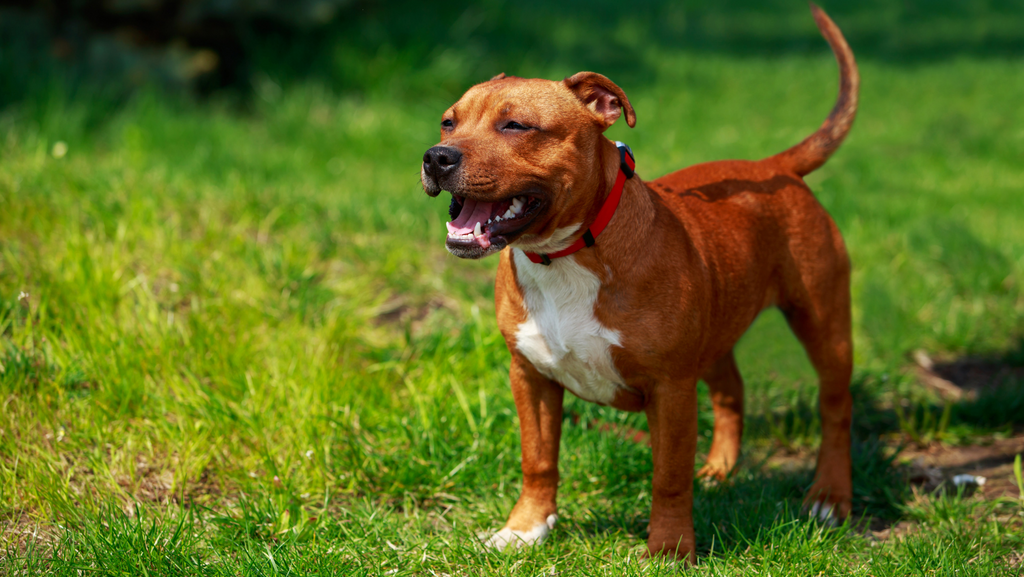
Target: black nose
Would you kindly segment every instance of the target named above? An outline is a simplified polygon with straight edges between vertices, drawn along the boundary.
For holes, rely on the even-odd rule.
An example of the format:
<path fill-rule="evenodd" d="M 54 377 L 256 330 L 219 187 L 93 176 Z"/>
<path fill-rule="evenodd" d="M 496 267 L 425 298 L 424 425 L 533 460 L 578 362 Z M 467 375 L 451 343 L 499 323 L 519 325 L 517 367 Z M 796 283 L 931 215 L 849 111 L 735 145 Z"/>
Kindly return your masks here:
<path fill-rule="evenodd" d="M 437 181 L 441 177 L 446 176 L 456 170 L 461 160 L 462 156 L 461 152 L 453 147 L 441 146 L 434 146 L 425 153 L 423 158 L 424 170 Z"/>

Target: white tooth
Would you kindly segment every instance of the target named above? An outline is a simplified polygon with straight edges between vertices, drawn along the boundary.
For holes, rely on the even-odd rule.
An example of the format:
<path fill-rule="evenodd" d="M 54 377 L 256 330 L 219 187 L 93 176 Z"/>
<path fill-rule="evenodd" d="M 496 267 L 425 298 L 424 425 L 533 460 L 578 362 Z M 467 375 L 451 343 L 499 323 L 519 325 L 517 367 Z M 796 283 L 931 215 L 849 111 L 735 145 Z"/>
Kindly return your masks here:
<path fill-rule="evenodd" d="M 519 208 L 521 208 L 525 201 L 524 201 L 522 197 L 515 197 L 513 201 L 513 206 L 516 207 L 517 212 Z"/>
<path fill-rule="evenodd" d="M 482 227 L 480 222 L 477 222 L 474 229 L 474 235 L 477 236 L 481 236 L 482 234 Z"/>
<path fill-rule="evenodd" d="M 502 216 L 498 215 L 500 216 L 498 216 L 494 218 L 495 222 L 498 222 L 502 220 Z"/>
<path fill-rule="evenodd" d="M 514 214 L 518 215 L 519 214 L 521 210 L 521 206 L 518 206 L 514 205 L 510 208 L 513 213 Z"/>
<path fill-rule="evenodd" d="M 503 216 L 503 218 L 508 219 L 512 218 L 514 217 L 514 213 L 512 212 L 512 208 L 510 207 Z"/>
<path fill-rule="evenodd" d="M 489 218 L 487 222 L 487 224 L 491 224 L 493 220 L 492 218 Z"/>

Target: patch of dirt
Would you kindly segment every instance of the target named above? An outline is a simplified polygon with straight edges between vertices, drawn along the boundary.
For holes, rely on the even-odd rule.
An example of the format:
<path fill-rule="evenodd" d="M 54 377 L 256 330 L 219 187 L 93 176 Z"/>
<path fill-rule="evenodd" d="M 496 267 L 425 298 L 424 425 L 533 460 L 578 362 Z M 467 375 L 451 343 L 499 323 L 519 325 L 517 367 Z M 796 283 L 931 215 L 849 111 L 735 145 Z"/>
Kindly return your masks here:
<path fill-rule="evenodd" d="M 1019 568 L 1024 567 L 1024 551 L 1019 551 L 1009 555 L 1006 559 L 1007 565 L 1012 568 Z"/>
<path fill-rule="evenodd" d="M 768 470 L 778 471 L 784 473 L 790 473 L 802 470 L 807 470 L 813 468 L 816 462 L 816 450 L 809 448 L 795 448 L 779 447 L 774 449 L 765 457 L 763 457 L 763 467 Z M 756 454 L 751 456 L 757 458 Z"/>
<path fill-rule="evenodd" d="M 140 456 L 136 458 L 136 468 L 134 477 L 127 475 L 120 475 L 117 479 L 117 484 L 134 498 L 142 501 L 166 505 L 169 501 L 174 480 L 173 472 L 165 468 L 151 466 L 144 457 Z"/>
<path fill-rule="evenodd" d="M 937 443 L 924 447 L 913 447 L 902 450 L 897 457 L 899 463 L 906 467 L 910 483 L 919 487 L 926 492 L 931 492 L 946 484 L 951 484 L 957 475 L 969 475 L 986 478 L 983 486 L 977 487 L 979 493 L 986 499 L 996 499 L 1002 497 L 1016 498 L 1020 496 L 1013 471 L 1014 456 L 1024 453 L 1024 434 L 1008 438 L 994 440 L 989 443 L 960 446 L 951 446 Z M 815 462 L 815 452 L 811 449 L 799 451 L 777 450 L 764 459 L 764 468 L 785 472 L 803 470 L 813 467 Z"/>
<path fill-rule="evenodd" d="M 867 531 L 873 539 L 879 540 L 898 539 L 908 534 L 915 529 L 916 524 L 910 521 L 901 521 L 893 526 L 887 521 L 879 519 L 872 519 Z"/>
<path fill-rule="evenodd" d="M 965 474 L 985 478 L 984 484 L 977 489 L 987 499 L 1020 496 L 1013 471 L 1014 456 L 1024 453 L 1024 435 L 1003 439 L 995 440 L 990 444 L 982 445 L 948 446 L 937 444 L 920 449 L 912 448 L 902 451 L 899 456 L 901 461 L 909 464 L 911 481 L 922 486 L 926 490 L 934 490 L 945 482 L 950 482 L 957 475 Z"/>
<path fill-rule="evenodd" d="M 44 548 L 49 548 L 57 539 L 55 527 L 43 525 L 33 520 L 27 515 L 19 513 L 0 520 L 0 551 L 6 551 L 6 555 L 22 556 L 26 554 L 30 546 Z M 5 553 L 0 553 L 2 559 Z"/>
<path fill-rule="evenodd" d="M 379 306 L 373 317 L 373 321 L 376 326 L 393 325 L 403 325 L 410 321 L 415 331 L 431 312 L 441 309 L 447 309 L 451 311 L 458 311 L 458 303 L 454 299 L 441 295 L 435 295 L 425 303 L 414 304 L 409 302 L 407 298 L 400 296 L 393 298 Z"/>
<path fill-rule="evenodd" d="M 222 488 L 218 480 L 210 467 L 205 467 L 198 480 L 187 483 L 186 487 L 184 505 L 191 506 L 194 504 L 203 505 L 208 505 L 223 496 Z"/>
<path fill-rule="evenodd" d="M 985 360 L 966 358 L 962 358 L 951 362 L 936 364 L 934 370 L 938 375 L 969 391 L 995 387 L 1009 381 L 1024 381 L 1024 367 Z"/>

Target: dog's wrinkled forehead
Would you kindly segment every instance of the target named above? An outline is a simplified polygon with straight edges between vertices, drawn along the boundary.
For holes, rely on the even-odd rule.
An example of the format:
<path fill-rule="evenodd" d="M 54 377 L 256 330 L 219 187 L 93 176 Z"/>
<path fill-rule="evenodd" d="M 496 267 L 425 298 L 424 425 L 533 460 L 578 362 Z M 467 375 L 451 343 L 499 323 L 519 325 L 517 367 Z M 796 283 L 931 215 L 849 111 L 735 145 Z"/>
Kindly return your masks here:
<path fill-rule="evenodd" d="M 578 115 L 582 119 L 587 117 L 585 107 L 563 83 L 541 79 L 526 79 L 506 77 L 479 84 L 469 89 L 444 115 L 445 119 L 451 119 L 460 124 L 488 123 L 503 119 L 518 122 L 528 127 L 549 130 L 564 126 L 567 115 Z"/>

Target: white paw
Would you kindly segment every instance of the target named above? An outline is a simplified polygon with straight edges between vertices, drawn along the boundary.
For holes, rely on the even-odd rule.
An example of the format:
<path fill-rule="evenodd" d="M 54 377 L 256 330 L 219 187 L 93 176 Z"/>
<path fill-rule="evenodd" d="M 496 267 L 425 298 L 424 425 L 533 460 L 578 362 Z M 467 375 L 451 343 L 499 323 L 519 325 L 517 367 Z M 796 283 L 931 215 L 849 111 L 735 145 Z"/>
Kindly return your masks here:
<path fill-rule="evenodd" d="M 833 515 L 834 505 L 820 501 L 816 501 L 812 506 L 810 512 L 810 516 L 817 519 L 817 520 L 830 526 L 836 526 L 836 520 Z"/>
<path fill-rule="evenodd" d="M 527 531 L 522 531 L 512 530 L 507 527 L 502 529 L 487 540 L 485 544 L 486 548 L 493 548 L 501 551 L 510 546 L 516 548 L 540 543 L 546 538 L 554 527 L 557 520 L 557 515 L 553 514 L 547 517 L 546 522 L 541 523 Z"/>

